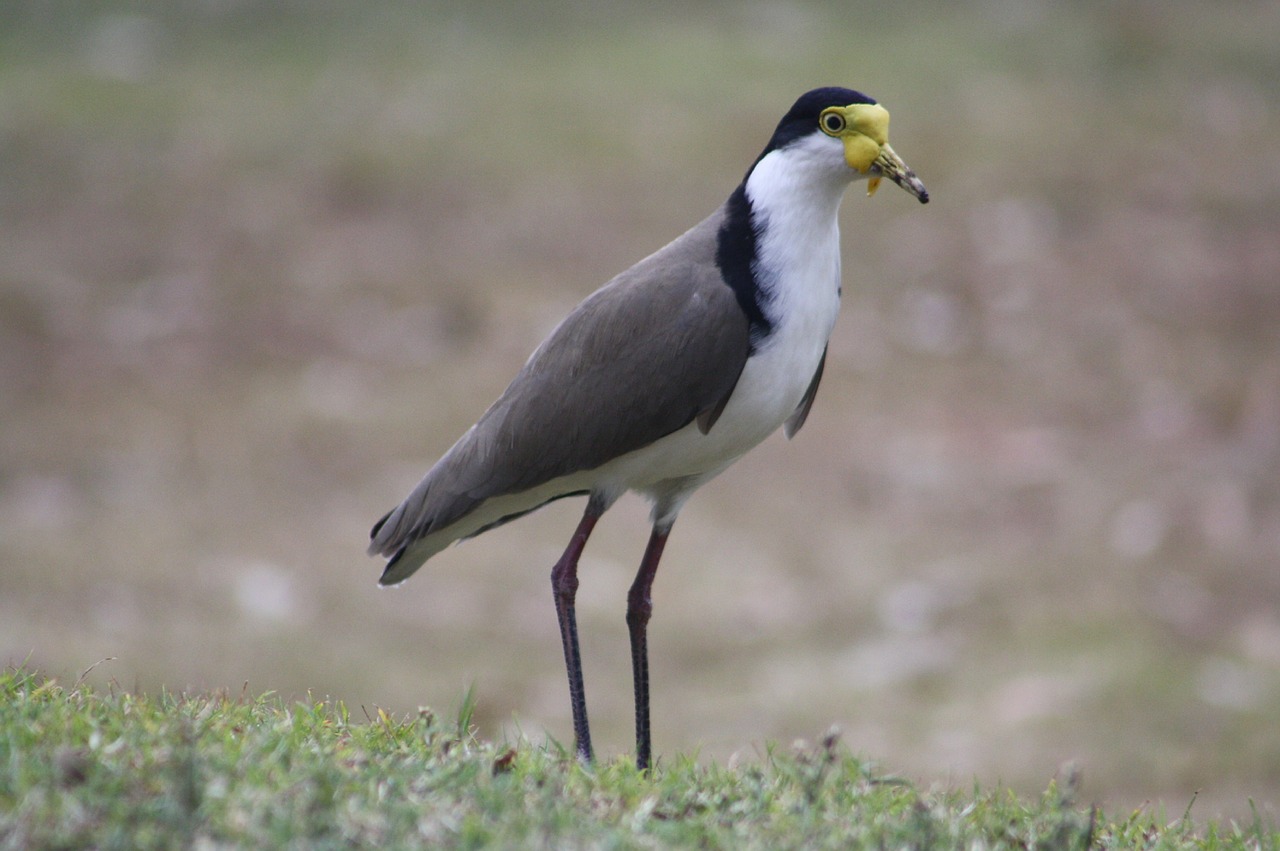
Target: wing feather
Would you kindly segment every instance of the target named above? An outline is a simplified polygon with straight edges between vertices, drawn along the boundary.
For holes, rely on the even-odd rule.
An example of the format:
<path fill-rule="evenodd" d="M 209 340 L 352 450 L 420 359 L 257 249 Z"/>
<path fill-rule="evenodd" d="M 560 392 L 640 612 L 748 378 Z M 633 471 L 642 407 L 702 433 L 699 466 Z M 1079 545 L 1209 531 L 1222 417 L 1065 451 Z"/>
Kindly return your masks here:
<path fill-rule="evenodd" d="M 814 401 L 823 373 L 827 351 L 825 347 L 819 364 L 811 381 L 801 401 L 797 407 L 784 423 L 784 434 L 789 440 L 798 432 L 805 422 Z"/>

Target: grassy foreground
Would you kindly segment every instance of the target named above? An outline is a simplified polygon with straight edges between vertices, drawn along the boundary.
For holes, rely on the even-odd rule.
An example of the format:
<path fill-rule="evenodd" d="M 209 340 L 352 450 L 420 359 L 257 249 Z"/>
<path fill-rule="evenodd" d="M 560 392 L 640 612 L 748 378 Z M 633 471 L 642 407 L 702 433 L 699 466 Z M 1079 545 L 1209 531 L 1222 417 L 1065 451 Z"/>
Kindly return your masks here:
<path fill-rule="evenodd" d="M 307 847 L 536 847 L 1073 848 L 1278 848 L 1280 837 L 1274 825 L 1203 824 L 1140 810 L 1116 819 L 1072 800 L 1072 781 L 1052 783 L 1038 801 L 1023 800 L 1006 791 L 925 791 L 902 779 L 882 775 L 841 747 L 834 734 L 812 747 L 770 750 L 761 762 L 735 767 L 699 764 L 691 758 L 673 757 L 647 778 L 623 758 L 586 770 L 560 749 L 481 742 L 470 732 L 470 700 L 449 720 L 423 708 L 414 717 L 395 719 L 380 710 L 353 720 L 346 706 L 320 701 L 287 705 L 270 696 L 101 693 L 79 684 L 66 687 L 23 668 L 0 674 L 0 848 Z"/>

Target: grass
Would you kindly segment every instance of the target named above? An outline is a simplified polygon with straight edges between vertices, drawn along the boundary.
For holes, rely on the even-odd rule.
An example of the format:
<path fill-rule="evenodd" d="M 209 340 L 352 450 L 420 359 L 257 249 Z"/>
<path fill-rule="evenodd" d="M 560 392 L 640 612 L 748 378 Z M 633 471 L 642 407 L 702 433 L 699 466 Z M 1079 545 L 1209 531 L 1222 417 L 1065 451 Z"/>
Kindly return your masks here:
<path fill-rule="evenodd" d="M 110 688 L 102 692 L 79 682 L 66 686 L 23 667 L 0 674 L 0 848 L 333 847 L 459 847 L 1006 848 L 1035 849 L 1138 848 L 1272 849 L 1280 847 L 1280 833 L 1256 814 L 1251 824 L 1193 822 L 1188 811 L 1175 820 L 1142 808 L 1116 818 L 1075 801 L 1077 778 L 1070 773 L 1033 800 L 1003 790 L 925 790 L 851 755 L 832 732 L 816 744 L 768 749 L 758 762 L 723 767 L 680 756 L 668 758 L 650 776 L 638 772 L 628 757 L 584 769 L 563 746 L 480 740 L 471 724 L 475 701 L 468 695 L 452 718 L 425 709 L 398 719 L 379 709 L 352 714 L 344 704 L 314 699 L 289 704 L 273 696 L 163 693 L 153 697 Z"/>

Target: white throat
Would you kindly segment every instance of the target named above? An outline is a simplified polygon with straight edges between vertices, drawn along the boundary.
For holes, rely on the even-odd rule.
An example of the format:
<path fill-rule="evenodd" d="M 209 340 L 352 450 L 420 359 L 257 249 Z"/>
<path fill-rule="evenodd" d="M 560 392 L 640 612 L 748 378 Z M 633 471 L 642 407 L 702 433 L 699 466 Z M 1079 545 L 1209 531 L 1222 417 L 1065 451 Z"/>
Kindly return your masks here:
<path fill-rule="evenodd" d="M 756 164 L 746 182 L 746 192 L 757 213 L 803 218 L 811 223 L 834 218 L 846 188 L 859 175 L 845 164 L 842 142 L 824 134 L 814 133 L 781 149 L 772 151 Z"/>
<path fill-rule="evenodd" d="M 745 192 L 752 205 L 757 233 L 755 275 L 763 291 L 762 308 L 777 327 L 799 320 L 807 326 L 806 333 L 826 339 L 838 309 L 840 268 L 838 210 L 845 191 L 857 174 L 845 164 L 842 142 L 817 132 L 786 147 L 766 154 L 756 165 L 746 181 Z"/>

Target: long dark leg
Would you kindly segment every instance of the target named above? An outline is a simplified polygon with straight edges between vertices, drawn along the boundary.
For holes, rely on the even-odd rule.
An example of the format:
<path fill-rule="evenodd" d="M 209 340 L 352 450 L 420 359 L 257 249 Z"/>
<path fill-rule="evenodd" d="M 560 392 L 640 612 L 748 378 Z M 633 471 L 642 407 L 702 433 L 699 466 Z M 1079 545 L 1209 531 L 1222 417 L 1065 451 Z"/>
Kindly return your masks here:
<path fill-rule="evenodd" d="M 652 612 L 651 589 L 659 562 L 671 527 L 667 525 L 655 525 L 634 582 L 629 591 L 626 620 L 629 628 L 634 682 L 637 749 L 636 754 L 636 766 L 643 771 L 649 768 L 651 759 L 651 747 L 649 713 L 649 681 L 647 643 L 647 625 Z"/>
<path fill-rule="evenodd" d="M 578 586 L 577 565 L 588 538 L 603 511 L 593 500 L 589 500 L 586 510 L 567 548 L 553 569 L 551 576 L 554 597 L 568 676 L 575 737 L 575 751 L 583 762 L 590 762 L 593 757 L 586 708 L 581 659 L 575 612 L 575 599 Z"/>

